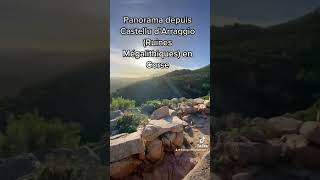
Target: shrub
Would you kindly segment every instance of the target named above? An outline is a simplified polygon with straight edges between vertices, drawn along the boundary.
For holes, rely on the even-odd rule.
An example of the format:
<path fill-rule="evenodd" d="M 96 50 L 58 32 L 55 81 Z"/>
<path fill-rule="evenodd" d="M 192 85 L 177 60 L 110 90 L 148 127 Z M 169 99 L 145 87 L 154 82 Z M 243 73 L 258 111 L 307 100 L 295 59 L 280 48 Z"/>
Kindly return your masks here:
<path fill-rule="evenodd" d="M 117 122 L 117 126 L 119 127 L 119 132 L 122 133 L 131 133 L 136 131 L 138 126 L 146 122 L 147 120 L 147 116 L 143 115 L 144 114 L 130 112 L 126 112 Z"/>
<path fill-rule="evenodd" d="M 46 120 L 37 113 L 28 113 L 18 116 L 11 116 L 8 120 L 7 126 L 5 130 L 5 134 L 0 139 L 2 141 L 1 152 L 9 155 L 21 153 L 26 152 L 41 151 L 53 148 L 62 147 L 74 148 L 78 146 L 80 141 L 80 128 L 79 124 L 75 123 L 65 123 L 58 119 L 50 119 Z"/>
<path fill-rule="evenodd" d="M 117 98 L 112 98 L 111 106 L 111 110 L 124 110 L 130 108 L 134 108 L 135 106 L 135 101 L 133 100 L 125 99 L 121 97 L 115 97 Z"/>
<path fill-rule="evenodd" d="M 158 108 L 162 106 L 162 102 L 159 100 L 148 100 L 150 101 L 146 101 L 145 104 L 153 106 L 157 109 Z"/>
<path fill-rule="evenodd" d="M 172 100 L 164 99 L 163 99 L 161 103 L 162 106 L 167 106 L 169 107 L 174 103 L 170 101 Z"/>
<path fill-rule="evenodd" d="M 210 95 L 206 95 L 208 96 L 203 96 L 202 99 L 206 100 L 210 100 Z"/>

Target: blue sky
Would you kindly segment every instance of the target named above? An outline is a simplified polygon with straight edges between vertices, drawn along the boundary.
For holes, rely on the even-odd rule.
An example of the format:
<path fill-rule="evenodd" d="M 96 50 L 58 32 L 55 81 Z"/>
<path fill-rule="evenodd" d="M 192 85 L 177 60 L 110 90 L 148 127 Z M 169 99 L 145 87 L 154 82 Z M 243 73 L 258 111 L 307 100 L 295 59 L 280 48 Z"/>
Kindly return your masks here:
<path fill-rule="evenodd" d="M 162 73 L 159 71 L 149 70 L 144 67 L 144 62 L 148 60 L 157 61 L 168 61 L 172 67 L 168 70 L 182 69 L 180 68 L 196 69 L 210 64 L 210 0 L 204 0 L 199 1 L 191 0 L 126 0 L 111 0 L 110 5 L 110 27 L 111 67 L 111 76 L 136 77 L 148 76 L 153 74 Z M 145 27 L 154 28 L 158 27 L 177 28 L 192 28 L 196 30 L 196 35 L 187 37 L 169 36 L 156 36 L 160 39 L 168 39 L 173 40 L 174 46 L 161 48 L 157 47 L 151 48 L 153 49 L 174 50 L 193 50 L 194 57 L 190 59 L 168 59 L 162 60 L 158 58 L 154 59 L 148 59 L 138 60 L 130 59 L 129 61 L 122 58 L 122 49 L 130 49 L 143 50 L 142 40 L 149 36 L 120 36 L 120 28 L 125 26 L 128 27 Z M 123 25 L 123 16 L 144 17 L 168 17 L 166 16 L 178 17 L 191 16 L 194 22 L 190 25 L 178 25 L 180 26 L 163 24 L 159 25 Z M 150 47 L 145 49 L 150 49 Z"/>

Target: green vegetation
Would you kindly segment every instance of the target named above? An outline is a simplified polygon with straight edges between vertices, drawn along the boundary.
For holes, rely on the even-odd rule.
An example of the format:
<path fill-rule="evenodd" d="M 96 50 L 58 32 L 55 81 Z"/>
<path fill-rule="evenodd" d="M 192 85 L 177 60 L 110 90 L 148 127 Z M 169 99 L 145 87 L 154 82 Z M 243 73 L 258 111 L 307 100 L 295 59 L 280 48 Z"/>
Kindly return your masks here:
<path fill-rule="evenodd" d="M 111 106 L 111 110 L 124 110 L 130 108 L 134 108 L 135 106 L 135 101 L 133 100 L 125 99 L 121 97 L 115 97 L 117 98 L 112 98 Z"/>
<path fill-rule="evenodd" d="M 154 106 L 152 107 L 158 108 L 162 106 L 162 102 L 159 100 L 149 100 L 144 103 L 144 104 Z"/>
<path fill-rule="evenodd" d="M 117 122 L 117 126 L 119 127 L 119 132 L 122 133 L 131 133 L 136 131 L 138 126 L 141 125 L 142 125 L 147 122 L 148 119 L 147 116 L 144 115 L 139 113 L 130 112 L 126 112 Z"/>
<path fill-rule="evenodd" d="M 200 97 L 205 100 L 210 100 L 210 95 L 205 95 L 207 96 Z"/>
<path fill-rule="evenodd" d="M 155 99 L 157 100 L 149 100 L 144 103 L 144 104 L 149 105 L 150 105 L 156 108 L 156 109 L 161 107 L 164 106 L 172 107 L 178 105 L 178 103 L 182 102 L 181 101 L 177 99 L 176 100 L 172 99 L 174 100 L 165 99 L 161 100 Z"/>
<path fill-rule="evenodd" d="M 43 151 L 47 150 L 51 148 L 56 148 L 61 147 L 74 148 L 78 146 L 80 142 L 80 128 L 79 124 L 75 123 L 66 123 L 58 119 L 45 119 L 37 113 L 28 113 L 16 116 L 12 116 L 8 119 L 7 126 L 5 129 L 5 132 L 0 134 L 0 150 L 2 154 L 7 155 L 12 155 L 20 153 L 30 152 L 37 151 Z"/>

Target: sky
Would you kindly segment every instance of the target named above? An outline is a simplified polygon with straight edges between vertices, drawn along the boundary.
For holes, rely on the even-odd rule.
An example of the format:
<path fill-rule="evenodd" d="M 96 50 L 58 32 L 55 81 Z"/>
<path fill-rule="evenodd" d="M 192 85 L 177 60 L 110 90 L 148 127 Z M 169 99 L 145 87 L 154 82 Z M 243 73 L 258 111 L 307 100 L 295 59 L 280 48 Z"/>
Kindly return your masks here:
<path fill-rule="evenodd" d="M 262 26 L 268 26 L 285 22 L 296 18 L 304 15 L 309 12 L 314 11 L 315 9 L 320 7 L 320 0 L 213 0 L 212 4 L 213 8 L 212 14 L 214 18 L 212 19 L 212 23 L 218 26 L 222 26 L 228 24 L 232 24 L 238 22 L 248 24 L 254 24 Z"/>
<path fill-rule="evenodd" d="M 156 0 L 111 0 L 110 4 L 111 8 L 110 17 L 110 29 L 111 65 L 110 69 L 112 77 L 141 77 L 179 69 L 195 69 L 203 67 L 210 64 L 210 0 L 204 0 L 199 1 L 189 0 L 164 0 L 160 1 Z M 136 59 L 127 59 L 122 57 L 122 49 L 129 49 L 144 50 L 142 44 L 142 40 L 147 37 L 155 38 L 152 36 L 124 36 L 120 35 L 120 30 L 123 26 L 128 27 L 145 27 L 154 28 L 158 27 L 177 28 L 192 28 L 196 30 L 196 35 L 186 37 L 168 36 L 156 36 L 160 39 L 166 39 L 173 40 L 173 46 L 164 48 L 154 47 L 145 49 L 176 50 L 188 50 L 193 51 L 193 58 L 189 59 L 169 59 L 161 60 L 161 58 L 147 58 L 135 60 Z M 163 24 L 159 25 L 127 25 L 123 24 L 123 16 L 140 17 L 166 17 L 170 16 L 175 17 L 181 17 L 188 16 L 192 17 L 192 24 L 179 26 Z M 145 67 L 145 62 L 150 60 L 156 62 L 169 62 L 171 67 L 167 70 L 150 70 Z"/>
<path fill-rule="evenodd" d="M 18 49 L 42 51 L 62 51 L 67 52 L 74 51 L 78 52 L 93 51 L 97 49 L 105 48 L 107 44 L 106 35 L 108 19 L 106 15 L 108 9 L 106 1 L 96 0 L 12 0 L 0 0 L 0 20 L 1 24 L 0 33 L 0 49 Z"/>

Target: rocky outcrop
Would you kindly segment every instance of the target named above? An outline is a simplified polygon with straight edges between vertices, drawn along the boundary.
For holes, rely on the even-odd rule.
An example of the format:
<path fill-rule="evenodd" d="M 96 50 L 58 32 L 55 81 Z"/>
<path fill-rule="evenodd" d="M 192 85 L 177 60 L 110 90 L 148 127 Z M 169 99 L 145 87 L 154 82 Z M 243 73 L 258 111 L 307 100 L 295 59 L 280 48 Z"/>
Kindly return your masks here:
<path fill-rule="evenodd" d="M 129 134 L 128 135 L 117 138 L 110 141 L 110 162 L 112 162 L 120 160 L 132 156 L 130 155 L 138 154 L 144 152 L 145 148 L 143 140 L 141 138 L 141 132 L 137 132 Z"/>
<path fill-rule="evenodd" d="M 300 127 L 302 123 L 303 122 L 292 118 L 281 116 L 278 117 L 275 117 L 268 120 L 269 125 L 275 129 L 280 136 L 286 134 L 294 134 L 298 133 Z"/>
<path fill-rule="evenodd" d="M 314 121 L 308 122 L 303 122 L 296 119 L 283 116 L 279 116 L 268 120 L 261 118 L 256 118 L 249 122 L 247 126 L 240 130 L 238 134 L 221 133 L 217 134 L 218 139 L 214 147 L 214 152 L 213 163 L 216 166 L 223 161 L 224 165 L 215 172 L 222 175 L 223 179 L 241 180 L 244 179 L 253 180 L 258 179 L 264 175 L 266 170 L 271 167 L 277 169 L 278 166 L 282 171 L 276 173 L 283 175 L 284 173 L 289 177 L 294 171 L 298 171 L 294 176 L 305 171 L 307 173 L 300 174 L 297 180 L 308 179 L 316 179 L 312 173 L 320 168 L 319 123 Z M 269 136 L 265 134 L 269 132 Z"/>
<path fill-rule="evenodd" d="M 193 126 L 188 123 L 199 119 L 198 114 L 203 119 L 203 116 L 208 116 L 204 113 L 208 107 L 201 98 L 192 100 L 185 100 L 179 103 L 178 99 L 175 100 L 175 104 L 160 107 L 151 112 L 152 107 L 145 105 L 141 108 L 143 113 L 150 114 L 150 119 L 136 132 L 129 134 L 121 134 L 110 137 L 110 158 L 111 164 L 110 168 L 111 174 L 111 178 L 116 179 L 135 179 L 170 180 L 183 179 L 195 166 L 198 160 L 196 153 L 192 152 L 185 152 L 180 150 L 180 148 L 192 148 L 193 138 L 189 135 L 193 136 Z M 184 116 L 192 115 L 187 121 L 180 119 Z M 208 123 L 208 118 L 206 117 L 204 121 Z M 199 152 L 197 156 L 201 156 Z"/>
<path fill-rule="evenodd" d="M 301 134 L 306 137 L 309 141 L 315 144 L 320 145 L 320 122 L 310 121 L 308 122 L 303 123 L 299 131 L 300 133 Z"/>
<path fill-rule="evenodd" d="M 150 117 L 152 120 L 156 120 L 164 118 L 168 116 L 170 116 L 169 108 L 166 106 L 162 106 L 164 107 L 161 107 L 153 112 Z"/>
<path fill-rule="evenodd" d="M 183 125 L 186 125 L 185 122 L 176 116 L 172 117 L 168 117 L 164 119 L 158 120 L 153 120 L 149 121 L 149 122 L 145 128 L 142 133 L 142 137 L 147 141 L 151 141 L 155 139 L 159 136 L 167 132 L 182 132 L 183 130 Z"/>

